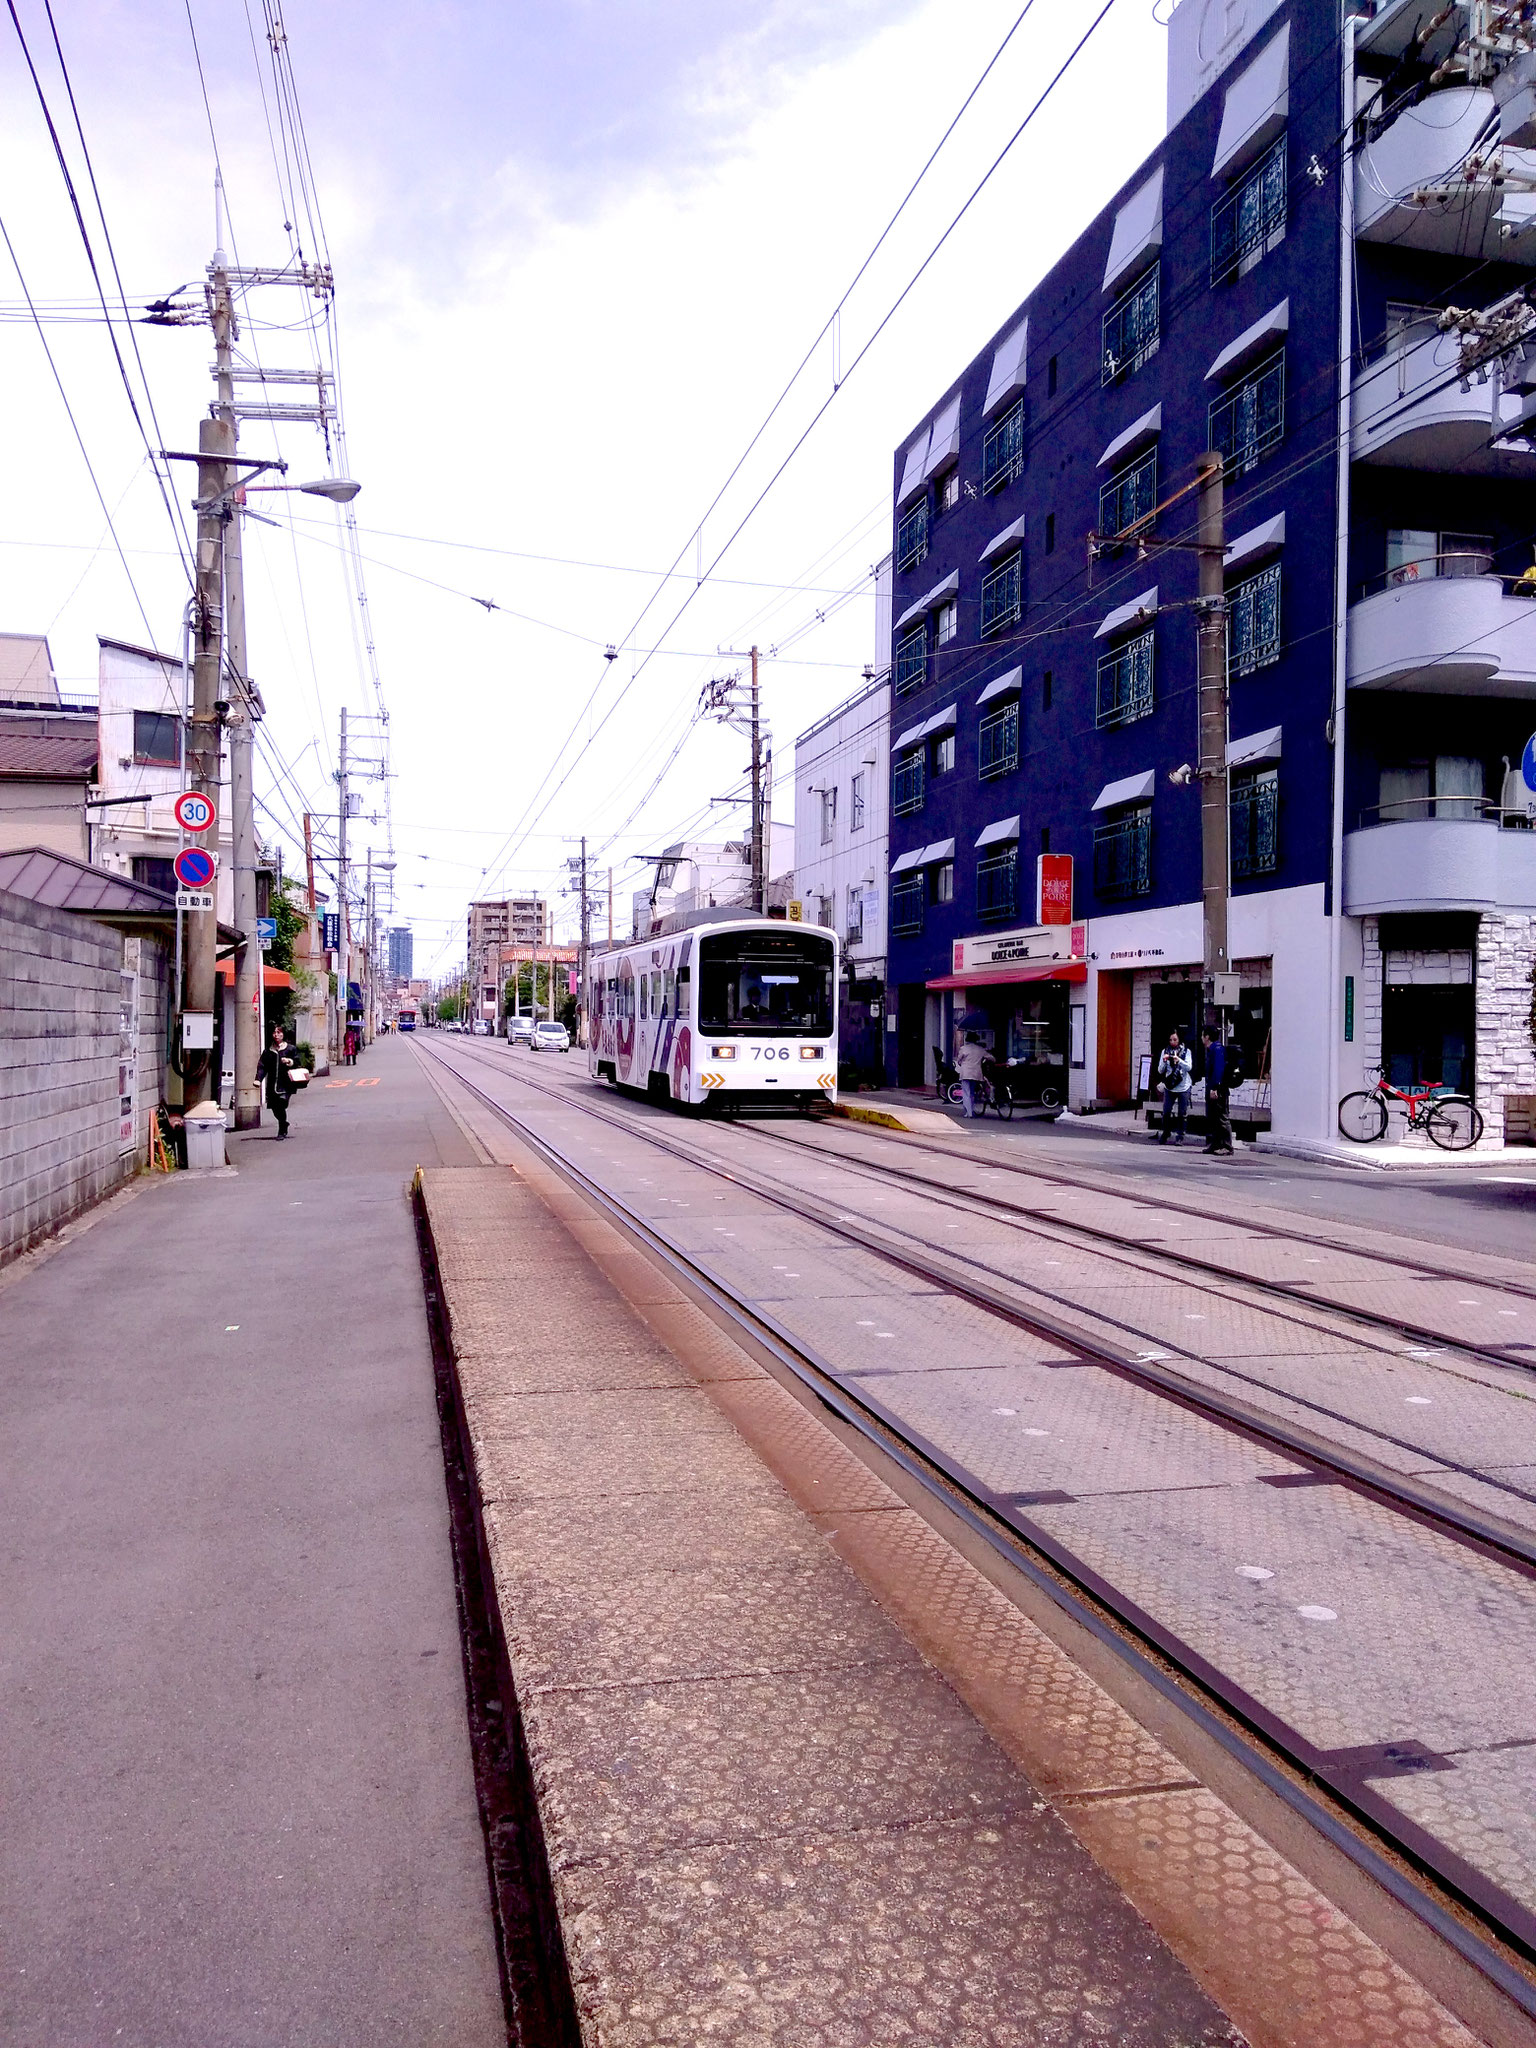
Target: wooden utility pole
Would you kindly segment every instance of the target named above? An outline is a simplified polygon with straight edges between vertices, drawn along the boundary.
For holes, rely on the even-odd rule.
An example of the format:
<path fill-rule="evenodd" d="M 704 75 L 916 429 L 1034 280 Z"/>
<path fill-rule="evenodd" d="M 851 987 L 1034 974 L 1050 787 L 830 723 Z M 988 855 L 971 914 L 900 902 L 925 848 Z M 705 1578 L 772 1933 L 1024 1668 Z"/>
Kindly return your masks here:
<path fill-rule="evenodd" d="M 1202 457 L 1198 505 L 1199 598 L 1197 604 L 1199 711 L 1199 780 L 1201 803 L 1204 998 L 1207 1020 L 1220 1026 L 1215 977 L 1229 972 L 1228 933 L 1229 869 L 1229 781 L 1226 753 L 1228 737 L 1227 632 L 1222 457 L 1213 452 Z"/>

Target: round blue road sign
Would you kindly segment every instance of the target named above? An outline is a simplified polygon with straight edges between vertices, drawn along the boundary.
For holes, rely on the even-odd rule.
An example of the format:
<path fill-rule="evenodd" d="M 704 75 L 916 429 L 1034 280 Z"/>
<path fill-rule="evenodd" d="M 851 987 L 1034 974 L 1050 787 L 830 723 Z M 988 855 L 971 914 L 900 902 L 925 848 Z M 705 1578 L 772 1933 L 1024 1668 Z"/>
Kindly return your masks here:
<path fill-rule="evenodd" d="M 1536 794 L 1536 733 L 1526 743 L 1522 758 L 1522 778 L 1528 790 Z"/>
<path fill-rule="evenodd" d="M 185 848 L 175 857 L 174 870 L 177 879 L 184 888 L 191 890 L 205 889 L 212 883 L 216 864 L 213 856 L 201 847 Z"/>

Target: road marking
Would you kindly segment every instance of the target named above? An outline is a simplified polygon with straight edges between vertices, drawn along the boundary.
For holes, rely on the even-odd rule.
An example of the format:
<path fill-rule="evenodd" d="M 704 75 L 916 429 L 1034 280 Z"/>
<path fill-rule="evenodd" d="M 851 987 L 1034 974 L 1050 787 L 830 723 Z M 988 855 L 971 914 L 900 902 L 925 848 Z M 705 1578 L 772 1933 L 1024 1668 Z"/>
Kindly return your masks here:
<path fill-rule="evenodd" d="M 1250 1565 L 1236 1567 L 1237 1575 L 1254 1582 L 1261 1582 L 1271 1580 L 1275 1575 L 1272 1571 L 1266 1568 Z"/>
<path fill-rule="evenodd" d="M 873 1328 L 874 1324 L 873 1319 L 858 1319 L 856 1326 L 859 1327 Z"/>
<path fill-rule="evenodd" d="M 1017 1410 L 1010 1407 L 1002 1407 L 992 1410 L 995 1415 L 1006 1417 L 1011 1417 L 1017 1415 Z"/>
<path fill-rule="evenodd" d="M 1296 1611 L 1301 1617 L 1311 1620 L 1323 1622 L 1335 1621 L 1338 1617 L 1336 1611 L 1325 1606 L 1308 1604 L 1297 1607 Z"/>
<path fill-rule="evenodd" d="M 224 1326 L 226 1333 L 237 1332 L 241 1327 L 237 1325 Z"/>
<path fill-rule="evenodd" d="M 1027 1427 L 1024 1432 L 1026 1435 L 1034 1437 L 1048 1437 L 1051 1433 L 1045 1429 L 1034 1427 Z"/>
<path fill-rule="evenodd" d="M 1415 1396 L 1413 1397 L 1406 1397 L 1406 1405 L 1433 1405 L 1431 1397 Z"/>

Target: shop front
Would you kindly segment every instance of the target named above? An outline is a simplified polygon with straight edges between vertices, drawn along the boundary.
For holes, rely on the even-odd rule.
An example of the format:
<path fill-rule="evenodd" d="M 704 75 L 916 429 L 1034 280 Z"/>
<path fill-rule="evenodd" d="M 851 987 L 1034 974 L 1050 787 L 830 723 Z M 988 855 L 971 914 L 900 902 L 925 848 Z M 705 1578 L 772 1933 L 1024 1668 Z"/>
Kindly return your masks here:
<path fill-rule="evenodd" d="M 995 1060 L 1009 1063 L 1020 1098 L 1066 1102 L 1071 1070 L 1082 1065 L 1086 1040 L 1084 988 L 1087 978 L 1087 926 L 1081 923 L 1037 927 L 954 942 L 951 973 L 928 980 L 927 991 L 942 1002 L 942 1042 L 951 1061 L 968 1035 L 974 1032 Z"/>

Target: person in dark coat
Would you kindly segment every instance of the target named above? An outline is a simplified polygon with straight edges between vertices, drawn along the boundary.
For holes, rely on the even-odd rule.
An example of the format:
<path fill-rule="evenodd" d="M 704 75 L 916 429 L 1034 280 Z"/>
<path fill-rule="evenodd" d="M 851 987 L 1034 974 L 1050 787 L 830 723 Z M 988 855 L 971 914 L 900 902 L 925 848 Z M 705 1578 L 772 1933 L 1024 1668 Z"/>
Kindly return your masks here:
<path fill-rule="evenodd" d="M 1231 1156 L 1234 1152 L 1230 1107 L 1230 1089 L 1227 1076 L 1227 1050 L 1218 1031 L 1207 1027 L 1202 1034 L 1205 1049 L 1206 1143 L 1203 1149 L 1207 1154 Z"/>
<path fill-rule="evenodd" d="M 270 1046 L 262 1055 L 257 1067 L 257 1079 L 265 1083 L 266 1101 L 277 1122 L 279 1141 L 288 1137 L 288 1104 L 294 1091 L 290 1073 L 295 1061 L 293 1049 L 286 1043 L 285 1034 L 281 1026 L 274 1026 Z"/>

